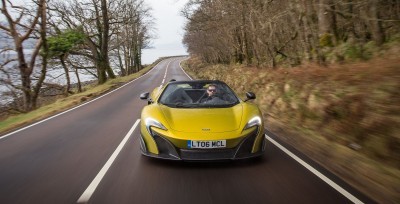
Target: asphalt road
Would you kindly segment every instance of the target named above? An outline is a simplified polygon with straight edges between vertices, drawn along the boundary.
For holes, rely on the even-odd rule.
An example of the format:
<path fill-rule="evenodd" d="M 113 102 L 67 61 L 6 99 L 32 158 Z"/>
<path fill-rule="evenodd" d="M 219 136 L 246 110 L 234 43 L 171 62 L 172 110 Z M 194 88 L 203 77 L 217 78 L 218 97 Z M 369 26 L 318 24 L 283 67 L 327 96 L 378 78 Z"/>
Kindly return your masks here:
<path fill-rule="evenodd" d="M 312 162 L 305 158 L 306 162 L 319 171 L 317 173 L 310 171 L 271 141 L 272 139 L 278 142 L 300 158 L 304 158 L 301 154 L 281 143 L 277 137 L 268 132 L 269 140 L 264 157 L 260 159 L 235 162 L 223 162 L 201 163 L 161 161 L 141 156 L 139 146 L 139 129 L 137 125 L 141 110 L 146 102 L 139 99 L 140 93 L 150 91 L 171 79 L 182 80 L 189 79 L 178 64 L 184 58 L 172 58 L 161 62 L 147 74 L 117 90 L 84 105 L 15 133 L 0 137 L 0 202 L 5 204 L 22 203 L 58 204 L 83 202 L 94 203 L 229 203 L 345 203 L 359 202 L 371 203 L 372 201 Z M 328 183 L 316 175 L 320 173 L 328 178 Z"/>

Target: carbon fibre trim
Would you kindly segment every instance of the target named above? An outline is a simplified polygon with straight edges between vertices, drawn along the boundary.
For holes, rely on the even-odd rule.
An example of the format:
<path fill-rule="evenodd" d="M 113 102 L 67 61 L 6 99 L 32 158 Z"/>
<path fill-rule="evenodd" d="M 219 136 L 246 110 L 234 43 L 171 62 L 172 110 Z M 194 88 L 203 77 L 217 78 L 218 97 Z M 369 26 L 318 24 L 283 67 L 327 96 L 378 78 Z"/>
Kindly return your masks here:
<path fill-rule="evenodd" d="M 147 152 L 147 148 L 143 139 L 142 135 L 140 135 L 139 139 L 140 137 L 140 147 L 142 152 Z"/>
<path fill-rule="evenodd" d="M 175 148 L 171 142 L 162 137 L 158 135 L 154 135 L 154 139 L 157 145 L 159 152 L 160 155 L 163 155 L 167 157 L 173 157 L 178 159 L 180 158 Z"/>
<path fill-rule="evenodd" d="M 236 152 L 235 157 L 240 158 L 240 157 L 244 157 L 247 155 L 251 154 L 254 144 L 256 138 L 259 132 L 259 128 L 258 128 L 252 132 L 243 140 L 239 146 L 238 150 Z"/>

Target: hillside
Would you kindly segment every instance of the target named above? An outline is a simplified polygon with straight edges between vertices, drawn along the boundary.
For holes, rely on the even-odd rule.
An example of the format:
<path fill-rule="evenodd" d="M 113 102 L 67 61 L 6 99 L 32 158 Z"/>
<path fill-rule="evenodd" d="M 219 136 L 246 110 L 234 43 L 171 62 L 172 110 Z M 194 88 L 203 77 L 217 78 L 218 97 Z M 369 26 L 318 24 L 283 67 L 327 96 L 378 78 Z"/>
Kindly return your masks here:
<path fill-rule="evenodd" d="M 243 99 L 245 91 L 254 91 L 258 97 L 255 101 L 262 110 L 267 128 L 282 139 L 335 173 L 352 185 L 369 195 L 380 203 L 400 203 L 400 116 L 400 66 L 399 45 L 389 51 L 366 62 L 354 62 L 346 64 L 335 64 L 324 67 L 311 64 L 293 68 L 276 68 L 278 69 L 249 67 L 242 65 L 208 65 L 195 58 L 189 60 L 183 65 L 187 72 L 195 78 L 200 79 L 217 79 L 227 82 Z"/>

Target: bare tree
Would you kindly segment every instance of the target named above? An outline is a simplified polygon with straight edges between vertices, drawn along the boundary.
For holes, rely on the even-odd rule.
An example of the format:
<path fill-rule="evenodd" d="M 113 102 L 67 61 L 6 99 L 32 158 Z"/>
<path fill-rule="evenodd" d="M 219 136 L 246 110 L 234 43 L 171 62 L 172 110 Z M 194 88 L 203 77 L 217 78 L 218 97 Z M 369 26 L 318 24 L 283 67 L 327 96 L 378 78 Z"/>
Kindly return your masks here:
<path fill-rule="evenodd" d="M 140 70 L 142 61 L 141 62 L 142 50 L 148 47 L 152 37 L 153 19 L 150 14 L 150 9 L 145 4 L 143 0 L 120 0 L 118 13 L 116 11 L 115 17 L 120 23 L 113 25 L 113 29 L 115 34 L 113 37 L 115 51 L 118 59 L 118 65 L 120 68 L 123 75 L 131 74 Z"/>
<path fill-rule="evenodd" d="M 44 0 L 33 1 L 34 5 L 34 13 L 22 6 L 14 5 L 11 1 L 1 0 L 2 5 L 1 10 L 2 15 L 6 18 L 6 24 L 1 24 L 0 29 L 4 31 L 12 38 L 14 45 L 10 49 L 16 52 L 17 58 L 17 65 L 20 75 L 21 86 L 14 86 L 22 91 L 24 100 L 23 109 L 26 111 L 36 108 L 36 103 L 40 89 L 45 77 L 47 64 L 46 57 L 46 1 Z M 33 87 L 32 80 L 32 74 L 35 68 L 37 59 L 41 48 L 43 48 L 42 57 L 42 67 L 40 76 Z M 36 42 L 36 44 L 30 56 L 25 53 L 24 44 L 28 39 L 32 38 L 36 31 L 39 33 L 39 37 Z M 11 12 L 16 13 L 16 18 L 11 13 Z"/>

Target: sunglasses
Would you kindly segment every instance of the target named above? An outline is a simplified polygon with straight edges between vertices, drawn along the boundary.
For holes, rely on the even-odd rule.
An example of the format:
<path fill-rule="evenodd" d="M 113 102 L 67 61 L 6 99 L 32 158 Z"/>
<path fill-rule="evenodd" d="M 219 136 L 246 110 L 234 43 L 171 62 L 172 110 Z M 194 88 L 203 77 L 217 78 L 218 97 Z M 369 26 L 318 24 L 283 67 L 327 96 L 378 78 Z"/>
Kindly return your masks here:
<path fill-rule="evenodd" d="M 208 89 L 209 92 L 216 92 L 216 89 Z"/>

